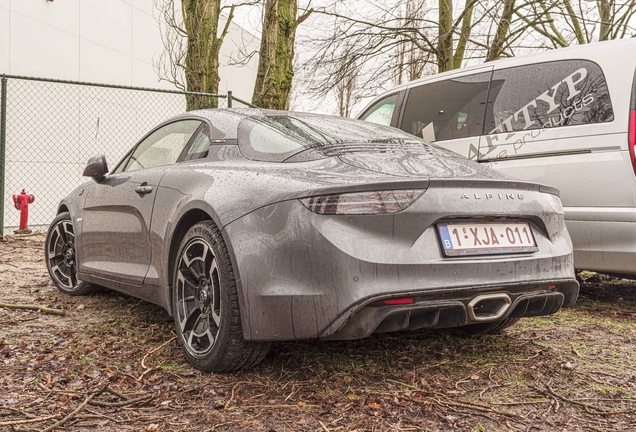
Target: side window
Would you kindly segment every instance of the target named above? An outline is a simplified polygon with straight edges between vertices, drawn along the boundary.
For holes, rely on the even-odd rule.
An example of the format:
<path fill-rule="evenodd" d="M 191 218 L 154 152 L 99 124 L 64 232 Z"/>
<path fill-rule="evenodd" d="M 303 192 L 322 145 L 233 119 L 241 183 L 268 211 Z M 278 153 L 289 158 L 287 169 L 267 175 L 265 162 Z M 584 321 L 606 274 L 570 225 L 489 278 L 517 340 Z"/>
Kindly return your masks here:
<path fill-rule="evenodd" d="M 187 150 L 187 151 L 182 161 L 188 161 L 193 160 L 202 159 L 208 156 L 209 150 L 211 143 L 209 136 L 209 130 L 208 125 L 204 124 L 194 139 L 191 146 Z"/>
<path fill-rule="evenodd" d="M 393 114 L 398 97 L 398 94 L 396 93 L 376 103 L 361 116 L 359 119 L 382 125 L 390 126 Z"/>
<path fill-rule="evenodd" d="M 402 130 L 430 141 L 441 141 L 481 135 L 483 131 L 486 98 L 488 93 L 491 72 L 487 72 L 468 76 L 455 78 L 443 81 L 426 84 L 411 89 L 408 96 L 401 126 Z"/>
<path fill-rule="evenodd" d="M 607 85 L 602 71 L 598 65 L 590 61 L 578 60 L 567 60 L 522 66 L 494 72 L 490 91 L 486 121 L 486 132 L 490 134 L 556 127 L 608 122 L 613 121 L 614 117 Z"/>
<path fill-rule="evenodd" d="M 131 156 L 124 171 L 132 171 L 176 163 L 179 157 L 192 136 L 202 123 L 198 120 L 184 120 L 171 123 L 155 131 L 138 145 Z"/>

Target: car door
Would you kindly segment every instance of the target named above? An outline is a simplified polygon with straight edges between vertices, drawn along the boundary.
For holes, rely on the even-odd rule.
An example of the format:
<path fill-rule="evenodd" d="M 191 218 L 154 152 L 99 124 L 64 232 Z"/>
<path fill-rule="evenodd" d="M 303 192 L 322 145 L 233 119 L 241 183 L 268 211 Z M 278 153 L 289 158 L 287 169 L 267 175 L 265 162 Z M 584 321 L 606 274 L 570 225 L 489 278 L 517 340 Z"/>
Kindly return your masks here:
<path fill-rule="evenodd" d="M 176 121 L 160 127 L 144 138 L 115 170 L 103 181 L 87 191 L 82 217 L 81 242 L 81 259 L 79 263 L 79 271 L 93 276 L 136 285 L 142 284 L 148 271 L 152 255 L 152 240 L 150 234 L 150 227 L 154 203 L 161 179 L 170 165 L 175 164 L 195 132 L 201 124 L 200 120 L 189 119 Z"/>

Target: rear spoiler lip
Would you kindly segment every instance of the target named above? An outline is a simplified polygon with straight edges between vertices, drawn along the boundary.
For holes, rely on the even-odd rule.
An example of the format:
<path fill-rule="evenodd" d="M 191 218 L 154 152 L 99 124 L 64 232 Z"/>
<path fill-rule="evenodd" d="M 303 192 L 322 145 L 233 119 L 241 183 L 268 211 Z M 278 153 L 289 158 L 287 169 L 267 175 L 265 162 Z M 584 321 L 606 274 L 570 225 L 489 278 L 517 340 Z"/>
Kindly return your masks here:
<path fill-rule="evenodd" d="M 416 189 L 424 190 L 434 188 L 459 188 L 464 189 L 468 193 L 474 189 L 483 189 L 487 188 L 494 193 L 498 191 L 502 193 L 512 190 L 529 191 L 534 191 L 559 196 L 559 190 L 551 186 L 531 182 L 503 179 L 439 179 L 433 178 L 431 179 L 393 181 L 366 183 L 342 186 L 316 187 L 309 191 L 295 193 L 293 197 L 284 198 L 287 199 L 294 198 L 298 199 L 318 196 L 360 192 L 373 191 L 399 190 Z"/>

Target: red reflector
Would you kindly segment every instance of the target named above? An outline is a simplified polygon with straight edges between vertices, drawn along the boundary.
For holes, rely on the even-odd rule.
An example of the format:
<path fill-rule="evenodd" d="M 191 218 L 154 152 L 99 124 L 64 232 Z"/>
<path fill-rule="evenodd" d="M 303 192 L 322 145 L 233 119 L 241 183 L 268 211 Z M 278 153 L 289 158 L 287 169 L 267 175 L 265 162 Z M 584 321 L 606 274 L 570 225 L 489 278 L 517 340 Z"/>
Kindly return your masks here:
<path fill-rule="evenodd" d="M 385 300 L 384 303 L 388 305 L 413 304 L 413 298 L 397 298 L 399 299 L 395 299 Z"/>
<path fill-rule="evenodd" d="M 553 290 L 558 286 L 556 285 L 549 285 L 548 288 L 548 290 Z"/>
<path fill-rule="evenodd" d="M 630 117 L 628 135 L 628 146 L 630 151 L 631 159 L 634 171 L 636 174 L 636 110 L 632 110 L 630 113 Z"/>

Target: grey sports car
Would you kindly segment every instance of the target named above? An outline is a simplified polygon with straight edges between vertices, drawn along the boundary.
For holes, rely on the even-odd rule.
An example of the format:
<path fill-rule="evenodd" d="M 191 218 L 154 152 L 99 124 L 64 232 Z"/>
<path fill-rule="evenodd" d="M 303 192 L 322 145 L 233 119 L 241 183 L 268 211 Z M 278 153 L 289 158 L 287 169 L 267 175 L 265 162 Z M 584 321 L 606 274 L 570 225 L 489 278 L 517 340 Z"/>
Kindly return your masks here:
<path fill-rule="evenodd" d="M 572 246 L 564 224 L 561 202 L 554 188 L 511 178 L 396 129 L 338 117 L 277 111 L 217 109 L 189 112 L 159 125 L 134 146 L 110 173 L 103 155 L 91 158 L 83 174 L 95 180 L 81 185 L 61 202 L 46 238 L 46 260 L 51 277 L 60 290 L 71 295 L 89 294 L 97 284 L 161 305 L 174 317 L 178 339 L 190 364 L 204 371 L 228 371 L 257 365 L 267 353 L 270 341 L 309 338 L 358 339 L 380 332 L 429 328 L 460 327 L 472 332 L 497 332 L 524 317 L 552 314 L 575 303 L 579 288 L 573 271 Z"/>

